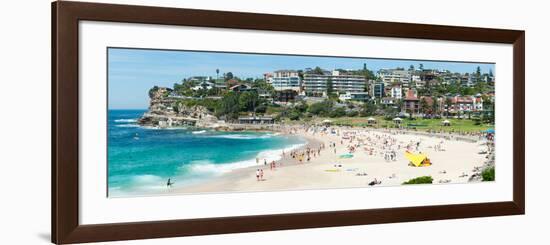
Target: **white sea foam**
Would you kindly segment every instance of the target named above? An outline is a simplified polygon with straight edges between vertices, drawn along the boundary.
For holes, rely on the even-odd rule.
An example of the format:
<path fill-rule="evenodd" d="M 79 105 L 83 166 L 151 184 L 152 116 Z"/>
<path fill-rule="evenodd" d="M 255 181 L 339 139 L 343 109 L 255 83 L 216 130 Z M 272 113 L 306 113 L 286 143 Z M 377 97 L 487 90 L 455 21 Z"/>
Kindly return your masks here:
<path fill-rule="evenodd" d="M 283 151 L 288 154 L 291 151 L 301 147 L 306 143 L 302 143 L 300 144 L 293 144 L 283 149 L 267 150 L 259 152 L 257 156 L 259 163 L 256 163 L 256 158 L 252 159 L 228 163 L 214 163 L 208 160 L 196 160 L 182 166 L 179 168 L 189 170 L 185 175 L 179 176 L 175 176 L 171 178 L 176 187 L 194 183 L 197 181 L 201 181 L 205 175 L 218 175 L 238 169 L 254 166 L 262 166 L 264 159 L 268 162 L 281 160 Z M 152 193 L 157 193 L 166 189 L 166 179 L 159 176 L 146 174 L 144 175 L 133 176 L 131 179 L 132 187 L 128 189 L 117 187 L 109 187 L 109 197 L 115 197 L 145 195 Z M 190 176 L 186 174 L 191 174 Z"/>
<path fill-rule="evenodd" d="M 114 121 L 114 122 L 121 123 L 128 123 L 137 122 L 137 119 L 117 119 L 115 120 Z"/>
<path fill-rule="evenodd" d="M 132 186 L 131 190 L 132 189 L 136 191 L 140 191 L 145 192 L 155 190 L 160 190 L 166 188 L 166 185 L 167 179 L 154 175 L 149 175 L 145 174 L 147 175 L 141 175 L 133 176 L 131 180 Z"/>
<path fill-rule="evenodd" d="M 261 134 L 257 135 L 251 134 L 229 134 L 225 135 L 214 135 L 210 137 L 216 138 L 235 139 L 247 140 L 252 139 L 266 139 L 275 136 L 275 134 Z"/>
<path fill-rule="evenodd" d="M 192 134 L 201 134 L 206 133 L 206 130 L 202 130 L 198 131 L 193 131 Z"/>
<path fill-rule="evenodd" d="M 305 143 L 301 144 L 295 144 L 283 149 L 269 150 L 261 151 L 256 156 L 260 162 L 256 163 L 256 158 L 229 163 L 213 163 L 207 160 L 203 160 L 193 161 L 186 165 L 181 167 L 188 167 L 192 173 L 197 174 L 221 174 L 229 172 L 233 170 L 238 169 L 245 168 L 253 166 L 262 166 L 265 158 L 265 161 L 269 162 L 273 161 L 277 161 L 281 159 L 283 150 L 287 153 L 298 148 L 302 147 Z"/>
<path fill-rule="evenodd" d="M 160 177 L 155 175 L 149 175 L 145 174 L 147 175 L 141 175 L 133 176 L 132 179 L 132 183 L 139 184 L 137 185 L 146 184 L 155 184 L 163 183 L 164 180 Z"/>
<path fill-rule="evenodd" d="M 135 124 L 121 124 L 119 125 L 115 125 L 116 127 L 127 128 L 140 127 L 139 125 Z"/>
<path fill-rule="evenodd" d="M 166 127 L 150 126 L 140 126 L 141 128 L 151 130 L 185 130 L 188 128 L 184 127 Z"/>

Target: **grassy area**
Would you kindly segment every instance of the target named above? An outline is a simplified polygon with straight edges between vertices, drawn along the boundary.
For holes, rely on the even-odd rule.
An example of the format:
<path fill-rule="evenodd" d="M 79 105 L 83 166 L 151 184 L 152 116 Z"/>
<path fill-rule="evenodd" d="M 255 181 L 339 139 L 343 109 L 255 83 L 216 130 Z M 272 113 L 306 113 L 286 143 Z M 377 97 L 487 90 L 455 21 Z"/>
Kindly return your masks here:
<path fill-rule="evenodd" d="M 452 118 L 448 119 L 427 119 L 417 118 L 413 120 L 406 118 L 401 123 L 402 126 L 408 128 L 415 128 L 418 130 L 436 130 L 451 131 L 474 132 L 482 131 L 494 127 L 493 125 L 485 124 L 476 125 L 475 120 L 465 119 L 456 119 Z M 320 118 L 320 121 L 327 119 L 331 120 L 335 125 L 354 126 L 361 127 L 369 126 L 367 117 L 343 117 L 339 118 Z M 390 127 L 394 127 L 397 125 L 391 120 L 386 120 L 380 116 L 374 117 L 377 123 L 375 127 L 383 128 Z M 452 126 L 442 126 L 442 121 L 449 120 Z"/>

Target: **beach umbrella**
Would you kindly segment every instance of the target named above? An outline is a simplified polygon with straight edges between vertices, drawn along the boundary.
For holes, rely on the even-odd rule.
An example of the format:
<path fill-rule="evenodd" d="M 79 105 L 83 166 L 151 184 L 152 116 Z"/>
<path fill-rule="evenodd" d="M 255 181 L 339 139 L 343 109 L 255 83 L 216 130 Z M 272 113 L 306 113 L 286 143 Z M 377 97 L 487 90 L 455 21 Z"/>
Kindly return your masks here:
<path fill-rule="evenodd" d="M 373 117 L 369 117 L 368 119 L 367 117 L 367 122 L 369 125 L 374 124 L 376 124 L 376 119 L 372 118 Z"/>
<path fill-rule="evenodd" d="M 494 134 L 495 132 L 495 130 L 491 128 L 492 129 L 488 129 L 484 132 Z"/>
<path fill-rule="evenodd" d="M 430 166 L 431 164 L 431 163 L 428 159 L 427 155 L 419 153 L 414 153 L 407 151 L 405 152 L 405 156 L 413 165 L 414 166 L 418 167 L 425 166 Z"/>
<path fill-rule="evenodd" d="M 393 119 L 393 122 L 397 124 L 401 124 L 401 122 L 403 119 L 397 117 Z"/>

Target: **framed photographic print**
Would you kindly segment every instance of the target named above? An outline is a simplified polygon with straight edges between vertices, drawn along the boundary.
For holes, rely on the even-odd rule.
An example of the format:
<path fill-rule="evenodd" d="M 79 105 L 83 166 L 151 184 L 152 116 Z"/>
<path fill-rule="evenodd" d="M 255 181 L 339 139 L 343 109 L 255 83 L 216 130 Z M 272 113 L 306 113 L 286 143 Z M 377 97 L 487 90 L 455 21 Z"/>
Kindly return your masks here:
<path fill-rule="evenodd" d="M 52 4 L 52 243 L 72 243 L 290 229 L 524 214 L 524 69 L 525 35 L 524 31 L 230 12 L 60 1 Z"/>

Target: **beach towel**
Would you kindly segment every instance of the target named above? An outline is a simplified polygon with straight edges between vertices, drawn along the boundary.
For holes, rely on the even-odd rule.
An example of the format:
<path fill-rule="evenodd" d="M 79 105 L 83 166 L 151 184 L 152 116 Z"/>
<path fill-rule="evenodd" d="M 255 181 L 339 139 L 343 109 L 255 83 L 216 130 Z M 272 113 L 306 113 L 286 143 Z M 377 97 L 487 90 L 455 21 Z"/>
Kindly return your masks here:
<path fill-rule="evenodd" d="M 353 154 L 343 154 L 338 157 L 340 158 L 352 158 L 353 156 Z"/>

